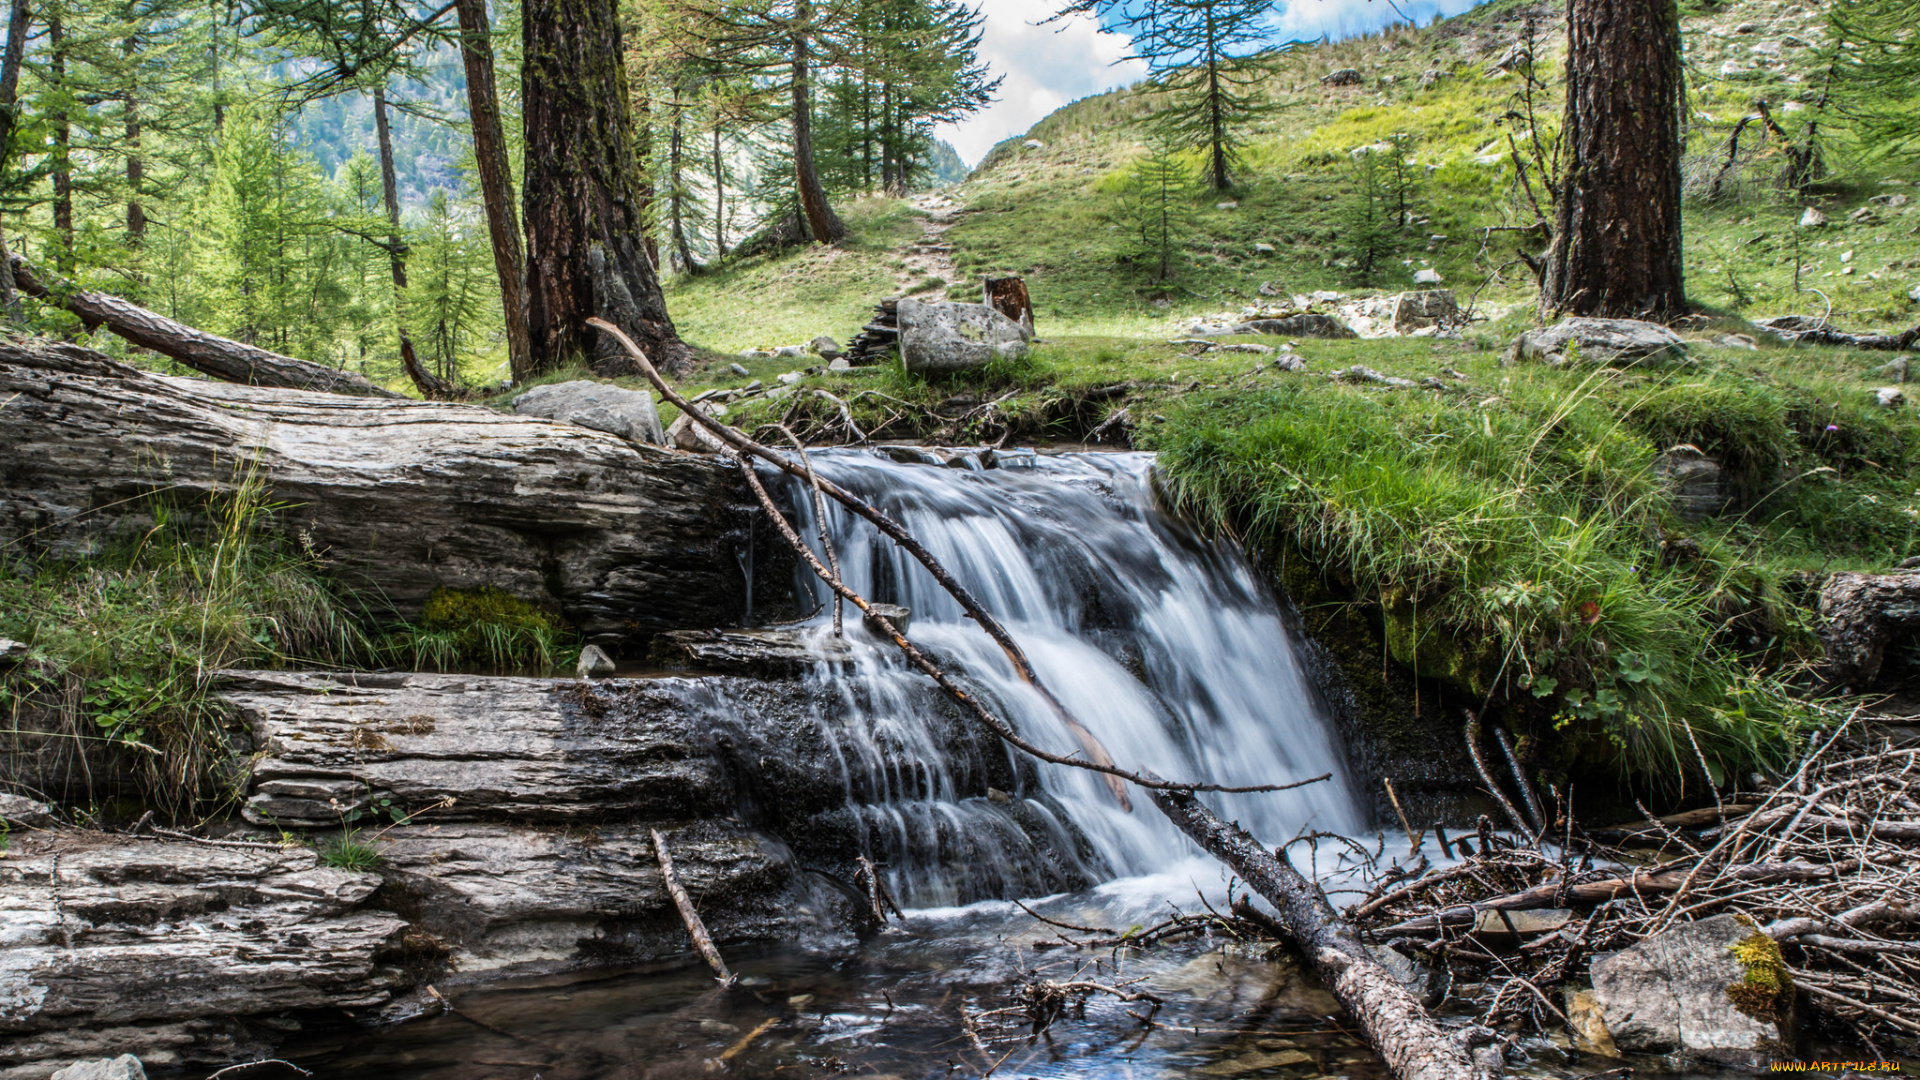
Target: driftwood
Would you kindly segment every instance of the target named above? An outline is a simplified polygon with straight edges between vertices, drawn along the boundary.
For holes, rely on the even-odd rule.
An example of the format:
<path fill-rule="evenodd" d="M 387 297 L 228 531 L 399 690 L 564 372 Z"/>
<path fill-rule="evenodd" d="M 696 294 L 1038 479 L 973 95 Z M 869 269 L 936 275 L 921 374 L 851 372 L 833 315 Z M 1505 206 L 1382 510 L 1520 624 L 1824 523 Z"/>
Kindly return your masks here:
<path fill-rule="evenodd" d="M 691 899 L 678 878 L 665 840 L 658 829 L 651 829 L 650 834 L 664 884 L 687 929 L 693 944 L 723 984 L 732 985 L 735 979 L 708 933 Z"/>
<path fill-rule="evenodd" d="M 649 380 L 667 399 L 741 453 L 742 473 L 796 555 L 835 592 L 857 607 L 916 666 L 1006 742 L 1041 760 L 1103 773 L 1116 787 L 1123 781 L 1148 789 L 1155 803 L 1181 831 L 1236 872 L 1278 909 L 1285 940 L 1305 954 L 1335 995 L 1360 1022 L 1370 1042 L 1381 1053 L 1398 1080 L 1488 1080 L 1497 1073 L 1497 1054 L 1475 1056 L 1473 1042 L 1487 1041 L 1476 1028 L 1449 1034 L 1428 1015 L 1418 1000 L 1366 951 L 1351 926 L 1335 913 L 1319 889 L 1284 860 L 1270 854 L 1235 824 L 1226 823 L 1196 800 L 1195 790 L 1245 790 L 1198 784 L 1178 784 L 1117 768 L 1101 749 L 1098 760 L 1061 757 L 1036 748 L 943 673 L 884 616 L 818 559 L 779 513 L 758 478 L 748 454 L 769 461 L 811 483 L 877 525 L 919 557 L 938 581 L 972 613 L 979 605 L 912 537 L 878 510 L 820 478 L 808 466 L 796 464 L 687 404 L 662 380 L 641 349 L 613 325 L 597 319 L 591 322 L 620 341 Z M 1016 643 L 982 610 L 975 617 L 1035 687 L 1045 693 Z M 1099 742 L 1055 702 L 1084 745 Z M 1115 988 L 1100 986 L 1091 989 L 1119 995 Z"/>
<path fill-rule="evenodd" d="M 153 351 L 215 378 L 244 385 L 309 390 L 360 396 L 398 398 L 403 397 L 376 385 L 359 375 L 283 355 L 200 331 L 110 294 L 85 290 L 56 278 L 44 283 L 31 265 L 19 254 L 9 256 L 13 282 L 27 295 L 62 308 L 79 317 L 90 332 L 103 326 L 130 342 Z"/>

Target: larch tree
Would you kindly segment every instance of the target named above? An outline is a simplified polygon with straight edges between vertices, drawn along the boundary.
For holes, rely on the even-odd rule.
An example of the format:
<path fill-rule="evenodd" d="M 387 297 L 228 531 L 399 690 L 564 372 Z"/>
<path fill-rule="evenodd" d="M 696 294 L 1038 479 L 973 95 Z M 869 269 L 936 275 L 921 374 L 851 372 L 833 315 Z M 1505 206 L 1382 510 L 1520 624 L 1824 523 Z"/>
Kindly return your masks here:
<path fill-rule="evenodd" d="M 1570 315 L 1670 320 L 1686 312 L 1682 250 L 1681 102 L 1683 77 L 1679 15 L 1675 0 L 1569 0 L 1565 109 L 1561 137 L 1568 160 L 1555 203 L 1552 236 L 1542 270 L 1540 309 L 1543 316 Z"/>
<path fill-rule="evenodd" d="M 532 371 L 546 371 L 578 358 L 594 359 L 603 371 L 625 370 L 625 354 L 601 341 L 585 322 L 596 315 L 618 326 L 642 346 L 658 367 L 683 370 L 691 357 L 669 317 L 657 273 L 646 252 L 641 177 L 616 0 L 527 0 L 523 8 L 523 100 L 526 152 L 523 204 L 527 243 L 528 309 Z"/>

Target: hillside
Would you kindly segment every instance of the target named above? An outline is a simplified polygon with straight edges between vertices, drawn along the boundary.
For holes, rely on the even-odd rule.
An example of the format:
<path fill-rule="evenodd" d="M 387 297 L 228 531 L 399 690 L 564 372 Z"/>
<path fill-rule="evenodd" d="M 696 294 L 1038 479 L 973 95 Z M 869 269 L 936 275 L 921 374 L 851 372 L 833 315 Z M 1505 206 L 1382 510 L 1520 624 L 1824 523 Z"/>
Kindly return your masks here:
<path fill-rule="evenodd" d="M 1129 164 L 1144 152 L 1141 119 L 1152 109 L 1152 90 L 1140 85 L 1075 102 L 994 149 L 953 196 L 963 208 L 950 232 L 953 298 L 970 298 L 983 274 L 1025 274 L 1046 334 L 1144 333 L 1186 317 L 1259 302 L 1261 285 L 1286 293 L 1410 288 L 1414 271 L 1432 267 L 1463 301 L 1476 294 L 1483 312 L 1496 314 L 1532 296 L 1532 277 L 1515 258 L 1516 234 L 1485 230 L 1530 221 L 1507 148 L 1508 135 L 1527 143 L 1526 79 L 1495 65 L 1532 31 L 1541 82 L 1531 112 L 1546 136 L 1559 124 L 1558 69 L 1565 38 L 1557 5 L 1499 1 L 1425 28 L 1399 27 L 1342 42 L 1298 47 L 1279 58 L 1264 91 L 1275 111 L 1246 139 L 1239 187 L 1226 195 L 1198 192 L 1182 270 L 1170 285 L 1155 285 L 1119 261 L 1114 205 Z M 1834 322 L 1856 328 L 1911 325 L 1917 314 L 1910 292 L 1920 281 L 1920 240 L 1903 175 L 1851 166 L 1848 146 L 1829 150 L 1835 174 L 1804 201 L 1778 188 L 1779 149 L 1751 123 L 1715 202 L 1704 197 L 1727 156 L 1728 136 L 1759 99 L 1790 129 L 1820 93 L 1803 60 L 1823 30 L 1818 12 L 1779 0 L 1744 0 L 1694 11 L 1685 18 L 1691 106 L 1686 217 L 1689 294 L 1705 309 L 1747 318 L 1831 309 Z M 1364 281 L 1345 252 L 1340 218 L 1356 183 L 1353 150 L 1406 133 L 1422 177 L 1413 199 L 1414 224 L 1404 231 L 1383 271 Z M 800 255 L 789 255 L 676 287 L 690 338 L 726 351 L 769 342 L 779 320 L 746 334 L 713 318 L 727 301 L 710 295 L 750 279 L 788 279 Z M 877 294 L 849 295 L 860 284 L 836 271 L 830 276 L 838 310 L 788 334 L 847 333 Z M 1359 85 L 1324 86 L 1322 76 L 1344 68 L 1360 72 Z M 1824 228 L 1796 228 L 1808 205 L 1826 214 Z M 1793 287 L 1796 244 L 1801 261 L 1800 293 Z M 809 290 L 827 280 L 807 272 Z"/>

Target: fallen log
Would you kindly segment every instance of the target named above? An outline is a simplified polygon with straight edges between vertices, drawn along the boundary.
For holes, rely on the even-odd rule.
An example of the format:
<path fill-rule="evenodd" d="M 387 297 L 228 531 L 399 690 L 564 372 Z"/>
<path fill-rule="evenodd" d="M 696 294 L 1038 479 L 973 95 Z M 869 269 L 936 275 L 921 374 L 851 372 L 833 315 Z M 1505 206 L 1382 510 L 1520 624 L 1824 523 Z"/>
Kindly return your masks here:
<path fill-rule="evenodd" d="M 56 278 L 44 283 L 31 265 L 18 253 L 10 255 L 11 279 L 23 293 L 79 316 L 89 333 L 103 326 L 122 338 L 215 378 L 244 385 L 318 391 L 329 393 L 402 399 L 403 395 L 379 387 L 358 374 L 330 368 L 200 331 L 107 293 L 84 290 Z"/>
<path fill-rule="evenodd" d="M 1920 325 L 1896 334 L 1878 335 L 1851 334 L 1835 330 L 1825 324 L 1824 319 L 1813 319 L 1800 316 L 1785 316 L 1779 318 L 1760 320 L 1757 324 L 1788 342 L 1838 346 L 1875 351 L 1903 351 L 1911 349 L 1920 341 Z"/>
<path fill-rule="evenodd" d="M 650 834 L 665 887 L 681 917 L 695 947 L 723 984 L 730 986 L 735 982 L 735 977 L 727 967 L 676 872 L 665 840 L 658 829 L 651 829 Z"/>

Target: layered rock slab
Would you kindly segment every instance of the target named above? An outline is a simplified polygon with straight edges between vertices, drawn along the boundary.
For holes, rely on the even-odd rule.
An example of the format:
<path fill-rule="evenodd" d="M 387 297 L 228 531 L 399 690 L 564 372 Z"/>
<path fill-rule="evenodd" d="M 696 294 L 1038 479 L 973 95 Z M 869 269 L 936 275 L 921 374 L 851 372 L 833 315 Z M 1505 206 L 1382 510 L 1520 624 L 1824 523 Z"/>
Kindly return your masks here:
<path fill-rule="evenodd" d="M 787 551 L 771 534 L 752 544 L 753 500 L 736 471 L 713 459 L 634 444 L 608 432 L 468 405 L 371 399 L 243 386 L 147 373 L 74 345 L 0 343 L 0 514 L 0 542 L 27 551 L 81 556 L 110 536 L 143 532 L 153 524 L 156 498 L 186 514 L 251 479 L 263 483 L 273 501 L 286 504 L 275 520 L 357 592 L 411 618 L 435 588 L 491 586 L 555 606 L 596 641 L 621 641 L 676 627 L 729 624 L 748 608 L 743 556 L 759 553 L 762 581 L 786 581 Z M 786 598 L 764 596 L 756 606 L 764 612 Z"/>

